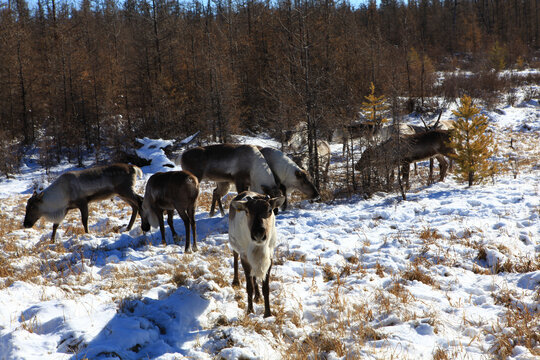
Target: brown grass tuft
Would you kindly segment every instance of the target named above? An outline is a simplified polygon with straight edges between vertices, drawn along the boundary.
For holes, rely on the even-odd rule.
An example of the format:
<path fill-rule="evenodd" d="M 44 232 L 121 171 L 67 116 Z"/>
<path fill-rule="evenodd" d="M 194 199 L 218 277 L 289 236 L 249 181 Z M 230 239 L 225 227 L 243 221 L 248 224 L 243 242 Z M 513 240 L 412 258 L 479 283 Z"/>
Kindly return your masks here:
<path fill-rule="evenodd" d="M 330 264 L 325 264 L 322 270 L 323 272 L 324 281 L 326 282 L 331 281 L 336 279 L 336 274 Z"/>
<path fill-rule="evenodd" d="M 401 277 L 405 280 L 412 281 L 416 280 L 417 281 L 424 283 L 424 284 L 434 286 L 435 282 L 426 272 L 419 267 L 417 263 L 415 263 L 413 267 L 402 273 Z"/>
<path fill-rule="evenodd" d="M 425 241 L 430 241 L 443 238 L 442 237 L 442 236 L 436 229 L 432 229 L 429 227 L 424 227 L 424 228 L 419 234 L 419 238 Z"/>

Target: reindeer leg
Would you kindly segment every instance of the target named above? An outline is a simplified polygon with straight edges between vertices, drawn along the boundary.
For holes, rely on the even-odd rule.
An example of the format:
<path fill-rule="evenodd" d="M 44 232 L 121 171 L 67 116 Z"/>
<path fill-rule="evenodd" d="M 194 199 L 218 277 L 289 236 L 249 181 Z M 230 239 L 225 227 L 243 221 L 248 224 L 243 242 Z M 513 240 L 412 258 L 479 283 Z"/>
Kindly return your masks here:
<path fill-rule="evenodd" d="M 402 168 L 403 180 L 405 182 L 405 186 L 408 191 L 409 187 L 410 189 L 409 180 L 410 164 L 408 163 L 404 164 L 403 164 Z"/>
<path fill-rule="evenodd" d="M 131 229 L 135 221 L 138 211 L 138 207 L 132 205 L 132 214 L 129 222 L 127 228 L 126 226 L 126 231 L 132 230 Z"/>
<path fill-rule="evenodd" d="M 232 285 L 233 287 L 238 286 L 239 286 L 239 281 L 238 266 L 238 262 L 239 254 L 235 251 L 233 249 L 233 254 L 234 258 L 233 265 L 234 272 Z"/>
<path fill-rule="evenodd" d="M 209 214 L 210 217 L 213 217 L 215 214 L 215 207 L 216 203 L 218 203 L 220 207 L 220 210 L 222 214 L 222 216 L 224 215 L 221 202 L 217 195 L 217 188 L 213 190 L 212 198 L 211 207 Z"/>
<path fill-rule="evenodd" d="M 224 195 L 226 195 L 230 188 L 230 183 L 226 182 L 218 182 L 216 187 L 213 192 L 212 203 L 210 214 L 211 218 L 214 215 L 215 211 L 215 204 L 217 203 L 219 207 L 222 216 L 226 215 L 225 214 L 223 208 L 222 202 L 221 200 Z"/>
<path fill-rule="evenodd" d="M 448 163 L 444 157 L 445 156 L 439 155 L 436 156 L 436 157 L 439 163 L 440 171 L 440 179 L 439 181 L 443 182 L 448 168 Z"/>
<path fill-rule="evenodd" d="M 131 230 L 132 227 L 135 221 L 137 215 L 142 207 L 143 199 L 140 195 L 133 193 L 135 198 L 135 202 L 132 206 L 132 216 L 129 223 L 127 228 L 126 229 L 127 231 Z"/>
<path fill-rule="evenodd" d="M 119 194 L 119 197 L 126 202 L 132 207 L 132 214 L 126 230 L 127 231 L 131 230 L 132 227 L 134 223 L 139 210 L 142 206 L 142 204 L 143 198 L 135 193 L 132 190 L 125 194 Z"/>
<path fill-rule="evenodd" d="M 187 211 L 188 216 L 190 221 L 192 233 L 193 242 L 193 246 L 192 247 L 195 252 L 198 250 L 197 243 L 196 223 L 195 218 L 195 210 L 194 206 L 191 206 Z M 186 237 L 189 242 L 189 236 L 186 232 Z"/>
<path fill-rule="evenodd" d="M 172 210 L 167 210 L 167 222 L 171 231 L 173 239 L 175 242 L 180 240 L 179 239 L 178 235 L 176 232 L 174 228 L 173 221 L 174 211 Z"/>
<path fill-rule="evenodd" d="M 177 210 L 184 223 L 186 236 L 185 249 L 185 253 L 191 253 L 190 231 L 190 220 L 185 210 L 181 211 Z"/>
<path fill-rule="evenodd" d="M 222 199 L 220 199 L 222 198 L 218 199 L 218 204 L 220 212 L 222 216 L 225 216 L 224 207 L 223 209 Z"/>
<path fill-rule="evenodd" d="M 282 193 L 284 197 L 285 195 L 285 200 L 281 207 L 281 210 L 284 211 L 286 210 L 288 205 L 287 194 L 287 190 L 285 186 L 286 185 L 280 184 L 280 190 Z M 277 212 L 274 213 L 277 214 Z M 277 211 L 277 208 L 276 209 Z"/>
<path fill-rule="evenodd" d="M 252 283 L 253 278 L 251 275 L 251 267 L 249 263 L 242 258 L 241 259 L 242 267 L 243 267 L 246 279 L 246 288 L 248 297 L 248 301 L 247 314 L 252 313 L 254 312 L 253 307 L 253 281 Z"/>
<path fill-rule="evenodd" d="M 163 216 L 163 211 L 154 209 L 153 211 L 156 213 L 158 219 L 160 230 L 162 240 L 162 244 L 165 245 L 167 245 L 165 238 L 165 232 Z"/>
<path fill-rule="evenodd" d="M 434 163 L 433 158 L 430 158 L 429 161 L 429 172 L 428 181 L 428 185 L 431 185 L 433 182 L 433 171 Z"/>
<path fill-rule="evenodd" d="M 252 277 L 253 279 L 254 293 L 255 291 L 254 297 L 254 301 L 257 303 L 259 303 L 260 299 L 260 294 L 259 287 L 257 283 L 257 281 L 255 277 Z"/>
<path fill-rule="evenodd" d="M 59 224 L 56 223 L 54 224 L 53 225 L 52 233 L 50 241 L 51 243 L 55 243 L 55 237 L 57 229 L 59 225 Z"/>
<path fill-rule="evenodd" d="M 264 304 L 265 308 L 264 315 L 265 319 L 267 317 L 273 316 L 272 315 L 270 308 L 269 293 L 269 289 L 270 273 L 272 266 L 272 261 L 271 264 L 268 270 L 265 278 L 262 284 L 262 289 L 264 300 Z"/>
<path fill-rule="evenodd" d="M 88 233 L 88 203 L 85 201 L 81 201 L 78 203 L 78 207 L 81 213 L 81 218 L 85 233 Z"/>

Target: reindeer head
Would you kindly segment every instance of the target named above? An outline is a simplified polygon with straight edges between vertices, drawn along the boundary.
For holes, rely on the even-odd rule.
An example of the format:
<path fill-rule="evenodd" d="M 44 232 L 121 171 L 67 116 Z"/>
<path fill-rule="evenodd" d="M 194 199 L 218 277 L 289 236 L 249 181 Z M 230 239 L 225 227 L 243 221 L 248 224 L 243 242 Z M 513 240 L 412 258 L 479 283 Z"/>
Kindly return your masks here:
<path fill-rule="evenodd" d="M 269 237 L 269 232 L 274 225 L 274 209 L 282 205 L 285 199 L 283 196 L 272 198 L 266 196 L 261 195 L 253 197 L 248 196 L 240 200 L 235 200 L 231 202 L 231 208 L 237 211 L 245 212 L 247 219 L 248 226 L 251 238 L 256 244 L 261 245 L 267 241 Z"/>
<path fill-rule="evenodd" d="M 295 171 L 295 175 L 297 182 L 298 186 L 298 190 L 305 194 L 311 199 L 315 199 L 319 197 L 319 193 L 311 181 L 310 181 L 308 173 L 304 170 L 297 170 Z"/>
<path fill-rule="evenodd" d="M 159 221 L 157 216 L 152 209 L 149 203 L 151 201 L 146 197 L 139 209 L 140 213 L 141 221 L 141 231 L 145 232 L 149 231 L 151 227 L 155 227 L 155 228 L 159 227 Z"/>
<path fill-rule="evenodd" d="M 33 196 L 28 199 L 26 208 L 26 212 L 23 224 L 24 228 L 31 228 L 39 219 L 42 215 L 40 208 L 43 201 L 43 192 L 39 193 L 34 190 Z"/>

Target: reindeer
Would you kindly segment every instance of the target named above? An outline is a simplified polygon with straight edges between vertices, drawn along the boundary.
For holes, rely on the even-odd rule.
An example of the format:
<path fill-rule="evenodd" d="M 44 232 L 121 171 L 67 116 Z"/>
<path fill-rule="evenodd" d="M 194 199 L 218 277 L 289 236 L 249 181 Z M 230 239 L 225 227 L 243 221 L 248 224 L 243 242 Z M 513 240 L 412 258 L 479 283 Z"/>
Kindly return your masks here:
<path fill-rule="evenodd" d="M 323 140 L 317 140 L 317 153 L 319 160 L 319 166 L 322 173 L 323 179 L 327 179 L 329 168 L 331 156 L 331 150 L 329 145 L 327 141 Z M 307 169 L 309 166 L 309 155 L 306 149 L 302 151 L 292 154 L 292 159 L 296 164 L 302 168 Z"/>
<path fill-rule="evenodd" d="M 287 194 L 296 189 L 304 194 L 310 199 L 315 199 L 319 197 L 319 193 L 309 178 L 309 174 L 301 167 L 282 152 L 277 149 L 269 147 L 262 148 L 260 150 L 270 167 L 274 175 L 282 193 L 286 197 L 281 209 L 284 210 L 287 208 Z M 328 146 L 328 156 L 330 155 Z"/>
<path fill-rule="evenodd" d="M 25 218 L 23 224 L 25 228 L 30 228 L 42 217 L 49 221 L 53 222 L 53 229 L 50 242 L 54 243 L 57 228 L 69 210 L 77 208 L 81 211 L 82 222 L 85 232 L 88 233 L 88 204 L 92 202 L 106 199 L 116 195 L 128 203 L 132 208 L 132 215 L 126 230 L 131 229 L 142 204 L 142 197 L 135 193 L 134 188 L 137 177 L 142 177 L 141 169 L 133 165 L 119 163 L 111 165 L 95 167 L 83 170 L 65 172 L 61 175 L 48 187 L 41 193 L 35 192 L 27 202 Z"/>
<path fill-rule="evenodd" d="M 272 265 L 272 258 L 274 250 L 277 245 L 277 236 L 275 225 L 274 209 L 279 207 L 285 201 L 284 197 L 271 198 L 267 196 L 250 191 L 246 191 L 237 195 L 231 203 L 229 214 L 229 243 L 233 250 L 234 256 L 234 274 L 233 285 L 238 285 L 238 256 L 240 258 L 246 279 L 246 287 L 248 298 L 247 314 L 253 313 L 253 292 L 255 287 L 255 301 L 257 302 L 260 296 L 256 280 L 262 281 L 262 289 L 264 300 L 264 317 L 271 316 L 269 297 L 269 290 L 270 272 Z"/>
<path fill-rule="evenodd" d="M 447 171 L 448 165 L 444 157 L 454 154 L 454 150 L 450 147 L 451 133 L 447 130 L 431 130 L 426 132 L 400 137 L 394 137 L 380 144 L 366 149 L 355 166 L 355 170 L 362 171 L 370 167 L 379 167 L 384 164 L 391 167 L 402 166 L 403 179 L 409 188 L 409 165 L 413 162 L 427 159 L 435 156 L 439 162 L 440 166 L 440 181 L 443 181 Z"/>
<path fill-rule="evenodd" d="M 171 171 L 169 172 L 160 172 L 156 173 L 150 177 L 146 185 L 144 200 L 142 204 L 141 219 L 141 229 L 145 232 L 151 229 L 149 228 L 159 226 L 163 245 L 166 245 L 164 224 L 163 217 L 163 210 L 167 211 L 168 216 L 167 221 L 175 242 L 178 238 L 173 225 L 173 215 L 175 208 L 184 223 L 186 236 L 185 253 L 191 253 L 190 234 L 190 226 L 191 226 L 193 241 L 193 251 L 197 251 L 195 212 L 197 199 L 199 192 L 199 183 L 196 177 L 190 173 L 185 171 Z"/>
<path fill-rule="evenodd" d="M 288 153 L 290 153 L 293 160 L 297 165 L 305 169 L 309 168 L 309 157 L 307 139 L 307 122 L 299 122 L 293 129 L 286 132 L 284 147 Z M 330 163 L 331 155 L 330 147 L 327 141 L 318 139 L 316 141 L 316 148 L 320 167 L 322 171 L 323 178 L 327 178 Z"/>
<path fill-rule="evenodd" d="M 256 146 L 248 145 L 226 144 L 218 144 L 189 149 L 176 159 L 176 163 L 181 165 L 183 169 L 188 171 L 195 175 L 199 181 L 206 180 L 217 181 L 217 187 L 213 193 L 212 204 L 219 203 L 222 210 L 221 197 L 228 192 L 230 183 L 234 183 L 239 193 L 248 189 L 273 196 L 280 196 L 280 191 L 270 168 L 264 157 Z M 210 214 L 214 215 L 214 209 L 212 208 Z"/>
<path fill-rule="evenodd" d="M 374 134 L 373 138 L 377 143 L 381 143 L 386 141 L 392 138 L 405 136 L 412 135 L 416 133 L 420 132 L 415 126 L 407 124 L 400 123 L 398 124 L 394 124 L 382 126 L 377 128 Z"/>
<path fill-rule="evenodd" d="M 287 195 L 290 191 L 295 189 L 307 195 L 311 200 L 319 197 L 318 191 L 310 180 L 307 172 L 301 168 L 281 151 L 270 147 L 258 147 L 268 164 L 275 178 L 276 183 L 285 197 L 285 200 L 281 208 L 284 211 L 287 207 Z M 230 187 L 230 183 L 219 183 L 213 193 L 217 196 L 213 196 L 211 207 L 210 216 L 213 216 L 215 212 L 215 204 L 218 204 L 222 217 L 224 212 L 221 200 L 224 195 L 228 193 Z"/>
<path fill-rule="evenodd" d="M 332 142 L 340 141 L 343 145 L 342 153 L 345 154 L 347 143 L 351 139 L 363 139 L 367 141 L 374 141 L 377 131 L 381 127 L 373 122 L 367 121 L 362 122 L 358 122 L 347 125 L 344 125 L 335 129 L 332 135 Z"/>

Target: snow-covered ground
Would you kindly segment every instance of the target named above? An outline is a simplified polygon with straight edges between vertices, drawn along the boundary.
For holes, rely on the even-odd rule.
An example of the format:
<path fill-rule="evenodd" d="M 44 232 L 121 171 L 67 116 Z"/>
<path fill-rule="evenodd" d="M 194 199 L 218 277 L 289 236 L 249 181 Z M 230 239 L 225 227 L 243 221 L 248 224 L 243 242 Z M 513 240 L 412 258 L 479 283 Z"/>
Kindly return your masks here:
<path fill-rule="evenodd" d="M 157 229 L 146 235 L 141 232 L 139 218 L 131 232 L 120 232 L 130 217 L 130 207 L 119 199 L 90 204 L 89 234 L 84 235 L 78 211 L 72 211 L 58 229 L 56 244 L 48 244 L 52 225 L 41 220 L 31 229 L 22 229 L 26 202 L 36 183 L 49 183 L 71 165 L 56 166 L 49 177 L 29 159 L 18 178 L 0 181 L 0 359 L 305 359 L 483 359 L 494 358 L 531 359 L 540 357 L 540 107 L 535 100 L 488 113 L 499 142 L 499 158 L 503 161 L 509 156 L 518 159 L 517 168 L 503 172 L 491 183 L 468 188 L 451 174 L 444 183 L 413 188 L 404 202 L 397 194 L 376 194 L 367 201 L 356 197 L 326 203 L 294 202 L 289 210 L 276 216 L 280 244 L 276 251 L 270 286 L 273 316 L 263 320 L 263 304 L 255 305 L 255 314 L 246 316 L 246 294 L 243 280 L 241 288 L 232 288 L 232 254 L 227 244 L 227 217 L 207 217 L 212 186 L 205 184 L 196 217 L 199 246 L 198 253 L 183 254 L 183 243 L 175 244 L 167 228 L 167 246 L 163 246 Z M 155 145 L 169 142 L 145 140 L 141 152 L 157 160 L 144 169 L 146 179 L 157 170 L 169 171 L 172 164 Z M 238 137 L 238 141 L 266 145 L 276 144 L 269 138 Z M 183 222 L 176 216 L 174 225 L 179 234 L 184 234 Z M 145 180 L 139 180 L 137 192 L 143 194 Z M 342 146 L 333 143 L 337 159 Z M 333 172 L 341 165 L 332 164 Z M 512 137 L 514 149 L 508 148 Z"/>

